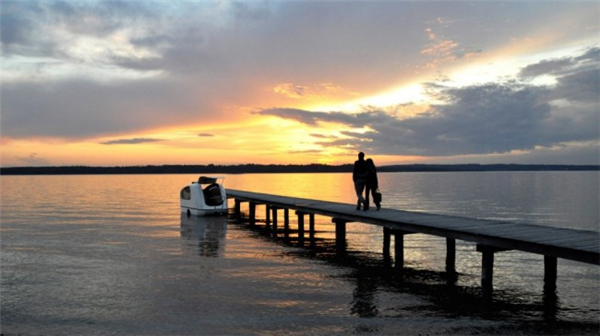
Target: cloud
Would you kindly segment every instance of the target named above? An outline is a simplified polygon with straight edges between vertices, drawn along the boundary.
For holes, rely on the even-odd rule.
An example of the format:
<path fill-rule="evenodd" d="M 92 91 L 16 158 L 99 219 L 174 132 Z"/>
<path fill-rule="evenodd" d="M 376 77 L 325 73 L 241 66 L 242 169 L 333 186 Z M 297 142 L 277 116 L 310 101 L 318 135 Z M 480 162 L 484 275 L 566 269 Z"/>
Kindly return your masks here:
<path fill-rule="evenodd" d="M 205 133 L 199 133 L 198 136 L 201 137 L 213 137 L 214 135 L 215 134 Z"/>
<path fill-rule="evenodd" d="M 290 98 L 299 99 L 318 99 L 324 97 L 331 97 L 332 95 L 339 94 L 346 96 L 356 96 L 358 93 L 351 92 L 338 85 L 331 83 L 323 83 L 310 86 L 306 86 L 289 83 L 284 83 L 278 85 L 273 88 L 273 92 L 283 95 Z"/>
<path fill-rule="evenodd" d="M 307 94 L 308 88 L 303 86 L 291 84 L 292 83 L 287 83 L 283 84 L 280 84 L 273 88 L 273 92 L 284 95 L 291 98 L 295 98 L 296 99 L 305 97 Z"/>
<path fill-rule="evenodd" d="M 150 80 L 142 82 L 107 85 L 82 80 L 60 81 L 50 86 L 43 83 L 2 83 L 2 114 L 3 120 L 2 135 L 14 138 L 39 137 L 53 137 L 67 139 L 78 139 L 134 131 L 139 131 L 150 128 L 180 124 L 198 117 L 198 104 L 193 96 L 166 81 Z M 204 114 L 218 116 L 219 111 L 206 103 L 203 110 Z M 173 109 L 177 109 L 176 117 L 168 113 Z M 171 97 L 165 101 L 165 96 Z M 170 101 L 176 98 L 176 103 Z"/>
<path fill-rule="evenodd" d="M 370 124 L 384 123 L 396 120 L 396 118 L 387 114 L 381 110 L 369 110 L 362 113 L 352 114 L 341 112 L 331 112 L 311 111 L 289 108 L 273 108 L 269 109 L 264 109 L 253 113 L 255 114 L 267 116 L 274 116 L 282 118 L 294 120 L 312 126 L 318 126 L 318 124 L 322 122 L 329 123 L 341 123 L 356 128 L 360 128 Z"/>
<path fill-rule="evenodd" d="M 543 60 L 537 63 L 529 65 L 523 68 L 520 73 L 521 77 L 526 79 L 541 76 L 553 76 L 556 80 L 556 85 L 553 90 L 552 99 L 557 100 L 564 100 L 578 104 L 590 104 L 597 108 L 599 107 L 600 81 L 600 63 L 597 62 L 600 58 L 600 48 L 594 46 L 578 56 L 567 57 L 555 59 Z"/>
<path fill-rule="evenodd" d="M 99 2 L 95 3 L 56 1 L 49 2 L 41 1 L 29 1 L 25 2 L 3 2 L 1 16 L 3 57 L 7 57 L 10 70 L 11 57 L 28 57 L 38 61 L 21 64 L 22 68 L 31 63 L 40 71 L 45 73 L 77 64 L 81 68 L 93 69 L 116 64 L 115 60 L 132 59 L 143 59 L 156 53 L 152 50 L 132 44 L 131 39 L 151 27 L 148 23 L 157 17 L 144 3 L 118 2 Z"/>
<path fill-rule="evenodd" d="M 291 119 L 312 126 L 317 126 L 317 122 L 322 121 L 328 118 L 328 116 L 332 116 L 332 114 L 321 112 L 311 112 L 299 109 L 289 108 L 273 108 L 271 109 L 267 109 L 261 110 L 257 112 L 253 112 L 253 114 L 261 115 L 266 116 L 274 116 L 286 119 Z"/>
<path fill-rule="evenodd" d="M 581 144 L 576 151 L 572 149 L 564 152 L 580 153 L 589 152 L 589 144 L 597 144 L 600 139 L 598 100 L 600 73 L 597 62 L 594 69 L 589 63 L 596 51 L 591 49 L 580 56 L 561 60 L 546 60 L 525 68 L 522 74 L 533 75 L 559 74 L 555 85 L 539 86 L 513 80 L 501 83 L 491 83 L 457 87 L 453 87 L 438 83 L 425 84 L 428 92 L 435 94 L 440 103 L 433 105 L 425 112 L 408 118 L 388 113 L 384 108 L 376 109 L 372 107 L 360 113 L 352 114 L 337 112 L 310 111 L 286 108 L 265 109 L 256 113 L 294 120 L 316 128 L 323 123 L 336 123 L 341 125 L 340 138 L 319 141 L 320 146 L 354 150 L 368 150 L 374 154 L 439 156 L 476 155 L 510 153 L 528 151 L 541 152 L 545 148 L 547 157 L 558 157 L 556 149 Z"/>
<path fill-rule="evenodd" d="M 516 85 L 487 84 L 460 88 L 443 88 L 440 93 L 448 103 L 432 106 L 427 112 L 413 117 L 400 119 L 383 111 L 369 111 L 351 115 L 338 112 L 328 113 L 286 109 L 267 109 L 259 113 L 298 121 L 311 126 L 318 126 L 320 122 L 337 123 L 348 128 L 362 127 L 366 132 L 342 130 L 344 137 L 333 141 L 320 141 L 321 146 L 330 147 L 349 148 L 357 150 L 366 148 L 376 154 L 442 156 L 505 153 L 513 151 L 532 150 L 538 147 L 551 147 L 565 142 L 598 140 L 597 115 L 594 111 L 584 110 L 575 115 L 564 115 L 557 112 L 550 104 L 545 101 L 551 92 L 546 88 Z"/>
<path fill-rule="evenodd" d="M 132 145 L 150 143 L 165 141 L 161 139 L 147 138 L 132 138 L 130 139 L 123 139 L 113 140 L 101 142 L 101 144 L 106 145 L 122 145 L 120 144 Z"/>
<path fill-rule="evenodd" d="M 158 127 L 220 122 L 227 117 L 222 106 L 243 106 L 249 103 L 246 98 L 263 89 L 258 81 L 249 80 L 266 67 L 248 65 L 247 55 L 265 51 L 251 42 L 244 42 L 244 34 L 238 34 L 236 27 L 247 22 L 259 22 L 269 16 L 264 4 L 222 4 L 211 2 L 180 2 L 166 3 L 117 1 L 95 2 L 29 2 L 1 2 L 2 61 L 3 80 L 1 93 L 2 107 L 2 136 L 18 139 L 50 137 L 71 140 L 142 131 Z M 238 50 L 247 43 L 248 47 L 245 54 Z M 254 40 L 258 36 L 245 36 Z"/>
<path fill-rule="evenodd" d="M 445 63 L 453 63 L 463 58 L 476 56 L 482 52 L 482 50 L 468 47 L 460 44 L 454 40 L 446 38 L 442 35 L 436 32 L 437 28 L 442 28 L 446 29 L 455 22 L 438 18 L 433 23 L 436 27 L 429 27 L 425 29 L 425 33 L 429 42 L 421 51 L 422 55 L 427 56 L 430 60 L 426 67 L 431 68 L 435 68 Z"/>
<path fill-rule="evenodd" d="M 570 58 L 564 58 L 561 59 L 544 60 L 534 64 L 529 65 L 525 67 L 519 72 L 522 77 L 535 77 L 543 75 L 560 73 L 562 70 L 571 66 L 574 60 Z"/>
<path fill-rule="evenodd" d="M 553 95 L 557 99 L 563 99 L 583 103 L 588 103 L 595 104 L 598 108 L 600 89 L 600 68 L 596 68 L 575 73 L 563 76 L 558 79 L 558 84 Z"/>
<path fill-rule="evenodd" d="M 596 47 L 592 47 L 583 52 L 581 55 L 568 57 L 547 59 L 525 66 L 520 72 L 520 76 L 525 78 L 530 77 L 534 77 L 546 75 L 562 76 L 571 74 L 574 72 L 581 72 L 587 69 L 598 69 L 598 61 L 600 58 L 600 48 Z"/>
<path fill-rule="evenodd" d="M 576 144 L 589 144 L 578 149 L 577 153 L 590 152 L 584 148 L 600 140 L 599 101 L 600 66 L 597 62 L 598 48 L 592 48 L 568 58 L 544 60 L 526 67 L 521 72 L 521 79 L 553 74 L 556 79 L 556 84 L 545 86 L 533 85 L 528 81 L 511 80 L 503 82 L 451 87 L 449 83 L 423 83 L 427 91 L 442 103 L 431 105 L 427 111 L 411 117 L 398 117 L 403 114 L 390 113 L 384 108 L 369 107 L 361 113 L 353 114 L 282 108 L 265 109 L 256 113 L 294 120 L 316 128 L 323 123 L 336 123 L 341 125 L 340 139 L 328 139 L 318 142 L 321 146 L 357 150 L 368 150 L 375 154 L 441 156 L 498 154 L 547 149 L 548 157 L 556 153 L 555 149 Z"/>
<path fill-rule="evenodd" d="M 316 133 L 312 133 L 309 135 L 316 138 L 327 139 L 337 139 L 338 137 L 339 136 L 329 135 L 322 134 Z"/>

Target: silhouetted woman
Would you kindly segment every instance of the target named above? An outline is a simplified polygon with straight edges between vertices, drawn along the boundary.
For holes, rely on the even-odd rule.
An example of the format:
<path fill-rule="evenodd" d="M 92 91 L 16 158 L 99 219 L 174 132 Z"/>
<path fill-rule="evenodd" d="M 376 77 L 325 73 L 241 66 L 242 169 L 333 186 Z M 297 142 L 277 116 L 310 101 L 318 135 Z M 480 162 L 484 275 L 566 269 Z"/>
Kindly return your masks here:
<path fill-rule="evenodd" d="M 358 155 L 358 160 L 354 162 L 353 175 L 353 180 L 355 188 L 357 199 L 357 205 L 356 209 L 360 210 L 361 203 L 364 204 L 365 210 L 368 208 L 368 203 L 365 202 L 365 198 L 363 196 L 363 192 L 365 188 L 367 182 L 368 172 L 368 166 L 364 158 L 365 154 L 361 151 Z"/>
<path fill-rule="evenodd" d="M 369 158 L 366 161 L 368 169 L 366 188 L 365 197 L 366 195 L 365 207 L 364 211 L 369 209 L 369 194 L 370 192 L 373 198 L 373 201 L 377 207 L 377 210 L 380 210 L 381 206 L 381 194 L 379 193 L 377 171 L 373 160 Z"/>

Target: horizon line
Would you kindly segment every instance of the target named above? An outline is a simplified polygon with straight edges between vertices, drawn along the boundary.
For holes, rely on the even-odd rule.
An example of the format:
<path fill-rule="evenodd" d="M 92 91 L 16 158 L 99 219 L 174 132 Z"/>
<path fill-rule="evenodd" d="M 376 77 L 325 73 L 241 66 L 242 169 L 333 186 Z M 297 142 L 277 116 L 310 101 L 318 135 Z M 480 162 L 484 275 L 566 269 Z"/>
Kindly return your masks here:
<path fill-rule="evenodd" d="M 314 163 L 310 164 L 260 164 L 248 163 L 246 164 L 230 164 L 226 165 L 208 164 L 183 165 L 179 164 L 123 166 L 44 166 L 0 167 L 0 175 L 75 175 L 98 174 L 213 174 L 217 173 L 228 174 L 261 173 L 345 173 L 352 172 L 353 163 L 335 165 Z M 520 164 L 512 163 L 482 164 L 478 163 L 454 164 L 413 163 L 411 164 L 403 164 L 385 165 L 377 167 L 378 172 L 474 172 L 497 171 L 600 171 L 600 165 L 564 164 Z"/>

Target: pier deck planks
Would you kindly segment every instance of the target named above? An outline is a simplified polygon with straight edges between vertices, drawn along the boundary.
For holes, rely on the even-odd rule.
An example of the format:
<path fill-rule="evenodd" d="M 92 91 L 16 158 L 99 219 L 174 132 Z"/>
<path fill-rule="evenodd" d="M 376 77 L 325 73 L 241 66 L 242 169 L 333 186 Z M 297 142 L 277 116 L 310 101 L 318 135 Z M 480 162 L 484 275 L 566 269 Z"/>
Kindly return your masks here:
<path fill-rule="evenodd" d="M 428 234 L 468 241 L 503 249 L 513 249 L 593 264 L 600 265 L 600 232 L 546 226 L 495 220 L 488 220 L 414 212 L 383 208 L 379 211 L 357 211 L 354 204 L 348 204 L 259 193 L 227 189 L 227 196 L 240 201 L 244 201 L 290 209 L 307 214 L 316 214 L 335 218 L 349 222 L 358 222 L 377 225 L 403 231 Z"/>

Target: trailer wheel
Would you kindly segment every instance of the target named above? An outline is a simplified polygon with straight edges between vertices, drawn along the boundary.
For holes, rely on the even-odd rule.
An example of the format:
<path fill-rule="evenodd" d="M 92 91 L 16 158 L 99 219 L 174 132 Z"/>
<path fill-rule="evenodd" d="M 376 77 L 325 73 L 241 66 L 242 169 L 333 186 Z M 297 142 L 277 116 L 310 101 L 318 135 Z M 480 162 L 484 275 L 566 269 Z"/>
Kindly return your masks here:
<path fill-rule="evenodd" d="M 190 217 L 191 216 L 191 212 L 188 208 L 187 210 L 187 217 Z"/>

